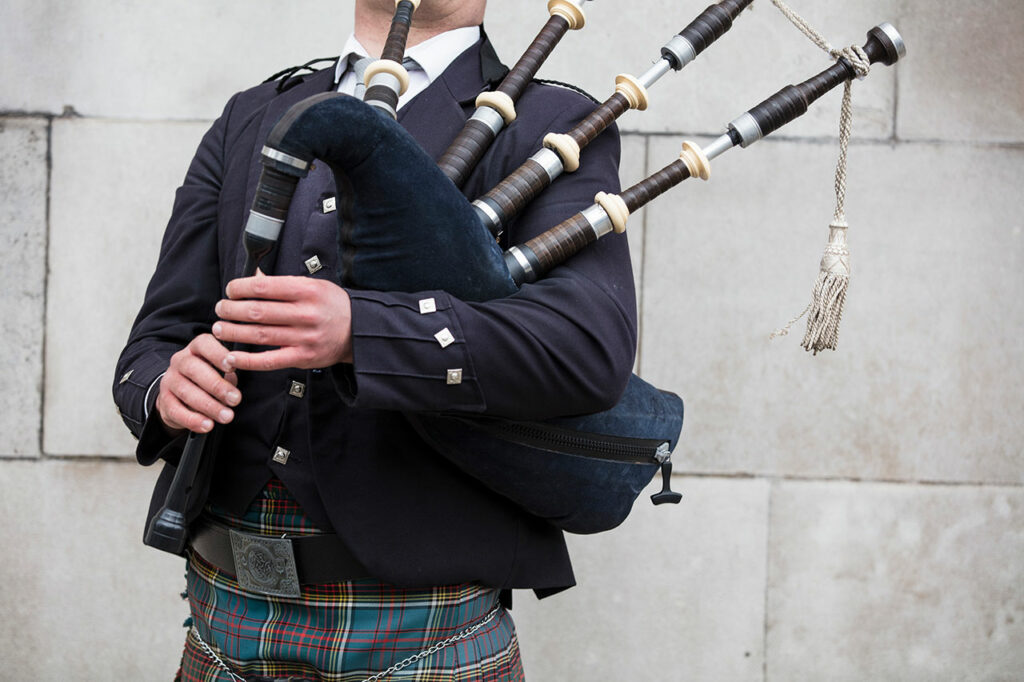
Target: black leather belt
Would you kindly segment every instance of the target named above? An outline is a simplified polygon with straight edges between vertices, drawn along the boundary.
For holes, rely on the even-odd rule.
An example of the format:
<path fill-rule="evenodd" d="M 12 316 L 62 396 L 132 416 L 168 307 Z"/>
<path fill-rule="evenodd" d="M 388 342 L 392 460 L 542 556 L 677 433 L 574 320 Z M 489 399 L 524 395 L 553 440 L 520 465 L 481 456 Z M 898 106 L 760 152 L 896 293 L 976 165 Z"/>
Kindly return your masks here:
<path fill-rule="evenodd" d="M 338 582 L 369 578 L 370 573 L 335 534 L 306 535 L 280 538 L 243 532 L 201 517 L 191 529 L 191 547 L 202 558 L 219 569 L 234 576 L 242 588 L 266 595 L 296 597 L 301 595 L 299 585 Z"/>

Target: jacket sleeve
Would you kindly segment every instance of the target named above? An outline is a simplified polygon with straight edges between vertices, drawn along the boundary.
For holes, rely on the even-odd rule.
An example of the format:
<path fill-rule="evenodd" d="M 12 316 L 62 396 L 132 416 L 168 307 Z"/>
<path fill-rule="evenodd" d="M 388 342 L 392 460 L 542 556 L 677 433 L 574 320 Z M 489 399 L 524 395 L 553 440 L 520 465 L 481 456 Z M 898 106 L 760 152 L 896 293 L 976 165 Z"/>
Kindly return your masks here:
<path fill-rule="evenodd" d="M 184 439 L 171 440 L 164 432 L 154 411 L 159 379 L 167 369 L 171 356 L 198 335 L 209 331 L 214 320 L 213 308 L 220 296 L 221 282 L 218 250 L 217 215 L 223 175 L 226 127 L 236 98 L 232 98 L 221 116 L 204 136 L 187 172 L 183 183 L 176 193 L 171 217 L 163 237 L 158 263 L 147 289 L 144 301 L 116 366 L 113 395 L 123 420 L 133 434 L 140 440 L 136 455 L 141 463 L 150 464 L 160 456 L 172 461 L 176 458 L 169 452 Z"/>
<path fill-rule="evenodd" d="M 440 291 L 413 293 L 351 291 L 354 359 L 352 366 L 338 366 L 332 374 L 342 398 L 354 406 L 409 411 L 470 411 L 524 420 L 595 412 L 609 408 L 618 400 L 632 370 L 636 341 L 636 310 L 633 280 L 625 235 L 608 235 L 551 272 L 548 276 L 505 299 L 470 304 Z M 618 192 L 619 138 L 614 126 L 584 149 L 580 170 L 560 176 L 507 230 L 508 245 L 522 243 L 592 204 L 597 191 Z M 567 131 L 594 106 L 573 94 L 569 106 L 561 107 L 553 119 L 502 132 L 513 139 L 487 157 L 502 160 L 485 173 L 488 190 L 541 146 L 541 139 L 546 131 Z"/>

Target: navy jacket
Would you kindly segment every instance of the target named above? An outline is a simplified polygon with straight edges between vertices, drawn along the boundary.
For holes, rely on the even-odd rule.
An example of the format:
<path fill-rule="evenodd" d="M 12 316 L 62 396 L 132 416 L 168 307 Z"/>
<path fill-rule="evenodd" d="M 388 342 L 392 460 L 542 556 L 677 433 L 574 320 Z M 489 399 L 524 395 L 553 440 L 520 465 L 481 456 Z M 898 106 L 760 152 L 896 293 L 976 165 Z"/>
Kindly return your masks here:
<path fill-rule="evenodd" d="M 491 586 L 557 589 L 574 584 L 562 532 L 492 493 L 430 450 L 407 424 L 401 411 L 459 410 L 528 419 L 595 412 L 614 405 L 630 374 L 637 337 L 633 282 L 625 237 L 610 236 L 509 298 L 482 303 L 466 303 L 439 291 L 409 293 L 351 291 L 354 364 L 318 370 L 243 374 L 239 379 L 244 401 L 220 437 L 209 501 L 240 515 L 271 476 L 280 477 L 318 527 L 335 531 L 377 578 L 407 587 L 475 581 Z M 271 127 L 291 105 L 308 96 L 333 89 L 333 69 L 325 69 L 280 94 L 271 82 L 235 95 L 203 139 L 176 198 L 155 273 L 116 370 L 114 396 L 126 424 L 140 440 L 137 455 L 143 465 L 165 459 L 150 515 L 162 500 L 185 439 L 169 442 L 152 413 L 157 389 L 151 388 L 175 352 L 214 323 L 213 306 L 245 260 L 240 238 L 260 170 L 259 151 Z M 595 106 L 579 94 L 560 87 L 532 84 L 518 102 L 518 119 L 502 133 L 464 187 L 469 199 L 485 193 L 539 148 L 545 132 L 565 132 Z M 297 189 L 277 250 L 262 267 L 268 272 L 339 280 L 336 261 L 337 215 L 323 207 L 336 193 L 329 171 L 321 165 Z M 490 45 L 484 40 L 458 57 L 443 75 L 401 110 L 399 121 L 435 159 L 462 128 L 493 64 Z M 609 130 L 584 150 L 580 171 L 560 177 L 506 232 L 507 245 L 527 240 L 591 204 L 597 191 L 618 191 L 618 136 Z M 455 342 L 442 347 L 434 335 L 447 327 Z M 422 315 L 419 301 L 433 297 L 438 311 Z M 447 369 L 462 368 L 462 383 L 448 384 Z M 322 268 L 311 273 L 305 262 L 316 256 Z M 272 460 L 281 447 L 289 452 L 286 463 Z M 398 188 L 395 201 L 408 200 Z"/>

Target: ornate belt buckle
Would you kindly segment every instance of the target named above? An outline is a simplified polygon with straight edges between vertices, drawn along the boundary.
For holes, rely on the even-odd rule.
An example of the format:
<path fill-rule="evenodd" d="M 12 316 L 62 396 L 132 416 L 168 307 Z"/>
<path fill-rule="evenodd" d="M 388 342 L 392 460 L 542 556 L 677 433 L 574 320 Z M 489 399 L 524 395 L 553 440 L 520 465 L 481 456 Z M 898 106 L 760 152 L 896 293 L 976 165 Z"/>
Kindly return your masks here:
<path fill-rule="evenodd" d="M 284 597 L 300 597 L 301 593 L 291 539 L 269 537 L 247 534 L 230 529 L 229 533 L 238 584 L 244 589 L 264 595 Z"/>

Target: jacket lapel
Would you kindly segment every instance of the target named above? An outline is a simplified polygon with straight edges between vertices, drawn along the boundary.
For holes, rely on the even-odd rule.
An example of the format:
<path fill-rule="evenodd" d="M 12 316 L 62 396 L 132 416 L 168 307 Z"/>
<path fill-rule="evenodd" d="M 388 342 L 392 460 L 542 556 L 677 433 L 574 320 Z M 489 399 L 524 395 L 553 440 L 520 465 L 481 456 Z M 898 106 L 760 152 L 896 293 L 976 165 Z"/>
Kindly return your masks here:
<path fill-rule="evenodd" d="M 398 121 L 421 145 L 433 159 L 438 159 L 461 130 L 472 111 L 477 95 L 492 85 L 492 79 L 501 77 L 508 71 L 498 61 L 485 34 L 480 40 L 457 57 L 441 76 L 399 111 Z"/>

